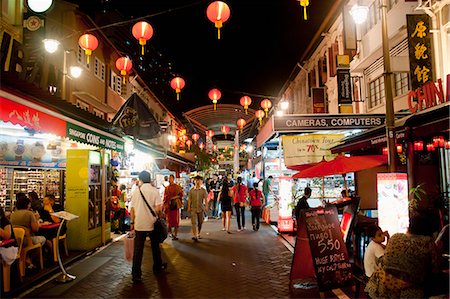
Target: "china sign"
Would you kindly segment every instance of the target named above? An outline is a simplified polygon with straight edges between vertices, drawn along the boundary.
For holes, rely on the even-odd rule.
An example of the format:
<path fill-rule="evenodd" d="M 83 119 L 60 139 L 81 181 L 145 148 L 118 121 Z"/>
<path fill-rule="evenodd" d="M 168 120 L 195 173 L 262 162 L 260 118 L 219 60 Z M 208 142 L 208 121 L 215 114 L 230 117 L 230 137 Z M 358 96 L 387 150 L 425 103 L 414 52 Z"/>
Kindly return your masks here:
<path fill-rule="evenodd" d="M 420 15 L 407 15 L 407 30 L 408 34 L 409 56 L 412 89 L 414 90 L 428 83 L 433 81 L 432 56 L 430 25 L 430 18 L 425 13 Z"/>

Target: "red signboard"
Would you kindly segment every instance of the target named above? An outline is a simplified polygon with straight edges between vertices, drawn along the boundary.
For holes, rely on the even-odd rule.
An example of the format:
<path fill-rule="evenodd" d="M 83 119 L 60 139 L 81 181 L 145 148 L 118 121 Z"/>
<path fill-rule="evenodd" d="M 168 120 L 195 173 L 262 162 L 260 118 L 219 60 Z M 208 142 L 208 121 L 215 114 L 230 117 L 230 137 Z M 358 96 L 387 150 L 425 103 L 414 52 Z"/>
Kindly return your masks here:
<path fill-rule="evenodd" d="M 0 96 L 0 120 L 25 127 L 40 132 L 52 133 L 58 136 L 65 137 L 66 135 L 66 122 L 56 117 L 47 114 L 29 107 Z"/>

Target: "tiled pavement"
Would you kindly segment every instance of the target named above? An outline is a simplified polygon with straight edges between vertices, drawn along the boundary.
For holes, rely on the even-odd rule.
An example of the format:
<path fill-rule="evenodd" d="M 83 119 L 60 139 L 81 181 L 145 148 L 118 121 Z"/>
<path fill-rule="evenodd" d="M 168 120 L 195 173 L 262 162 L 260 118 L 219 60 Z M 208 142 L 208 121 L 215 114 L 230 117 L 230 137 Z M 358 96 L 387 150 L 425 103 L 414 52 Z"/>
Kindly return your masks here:
<path fill-rule="evenodd" d="M 162 244 L 163 259 L 169 263 L 166 273 L 156 276 L 152 272 L 151 250 L 148 242 L 144 251 L 143 272 L 143 284 L 133 285 L 131 281 L 131 264 L 124 259 L 123 242 L 119 241 L 111 245 L 104 250 L 74 265 L 68 272 L 79 276 L 75 281 L 62 285 L 50 282 L 23 296 L 29 298 L 148 298 L 152 297 L 177 298 L 282 298 L 289 297 L 289 277 L 292 254 L 282 243 L 279 236 L 265 223 L 257 233 L 250 229 L 240 232 L 233 232 L 230 236 L 221 230 L 220 220 L 210 220 L 204 223 L 201 242 L 195 243 L 191 240 L 189 220 L 182 220 L 181 232 L 178 241 L 167 240 Z M 232 227 L 236 227 L 235 219 L 232 219 Z"/>

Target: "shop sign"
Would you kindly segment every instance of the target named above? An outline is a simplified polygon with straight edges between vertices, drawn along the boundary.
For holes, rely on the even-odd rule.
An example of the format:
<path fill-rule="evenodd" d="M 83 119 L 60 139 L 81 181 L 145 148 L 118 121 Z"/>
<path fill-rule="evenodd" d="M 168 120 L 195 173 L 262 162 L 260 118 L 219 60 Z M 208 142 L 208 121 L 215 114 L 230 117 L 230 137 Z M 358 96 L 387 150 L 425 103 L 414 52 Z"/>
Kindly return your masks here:
<path fill-rule="evenodd" d="M 375 138 L 370 140 L 372 146 L 373 145 L 379 144 L 386 143 L 387 138 L 386 137 L 386 136 L 381 137 Z M 405 133 L 403 132 L 399 133 L 396 133 L 396 139 L 404 139 L 405 137 Z"/>
<path fill-rule="evenodd" d="M 432 55 L 433 56 L 431 44 L 430 21 L 430 17 L 424 13 L 419 15 L 415 14 L 413 15 L 407 15 L 407 27 L 409 51 L 409 57 L 412 89 L 414 90 L 433 80 Z"/>
<path fill-rule="evenodd" d="M 336 145 L 344 138 L 344 134 L 308 134 L 310 135 L 296 136 L 282 136 L 282 141 L 284 157 L 284 162 L 286 166 L 290 166 L 320 162 L 324 157 L 327 161 L 334 158 L 336 156 L 331 153 L 331 148 Z"/>
<path fill-rule="evenodd" d="M 274 116 L 274 131 L 281 132 L 307 131 L 316 130 L 328 130 L 351 129 L 366 129 L 384 125 L 385 121 L 385 114 L 352 114 L 344 115 L 340 114 L 336 115 L 325 114 L 321 115 L 313 115 L 310 114 L 306 115 L 294 115 Z"/>
<path fill-rule="evenodd" d="M 350 59 L 349 55 L 337 55 L 337 68 L 349 68 L 350 66 Z"/>
<path fill-rule="evenodd" d="M 101 134 L 79 126 L 75 125 L 71 123 L 67 123 L 67 132 L 66 134 L 69 139 L 83 143 L 85 143 L 104 148 L 116 151 L 123 152 L 124 150 L 124 142 L 122 141 L 116 140 Z"/>
<path fill-rule="evenodd" d="M 341 104 L 350 104 L 352 103 L 351 82 L 350 71 L 348 70 L 338 70 L 337 72 L 338 94 L 338 103 Z"/>
<path fill-rule="evenodd" d="M 54 134 L 63 137 L 66 135 L 66 122 L 56 117 L 47 114 L 29 107 L 0 96 L 0 120 L 25 127 L 36 132 L 44 132 Z"/>
<path fill-rule="evenodd" d="M 432 107 L 445 103 L 450 101 L 450 74 L 447 74 L 446 79 L 446 93 L 444 93 L 444 89 L 442 84 L 442 80 L 440 78 L 436 83 L 430 82 L 421 87 L 415 90 L 411 90 L 408 94 L 408 98 L 407 99 L 409 110 L 413 113 Z"/>

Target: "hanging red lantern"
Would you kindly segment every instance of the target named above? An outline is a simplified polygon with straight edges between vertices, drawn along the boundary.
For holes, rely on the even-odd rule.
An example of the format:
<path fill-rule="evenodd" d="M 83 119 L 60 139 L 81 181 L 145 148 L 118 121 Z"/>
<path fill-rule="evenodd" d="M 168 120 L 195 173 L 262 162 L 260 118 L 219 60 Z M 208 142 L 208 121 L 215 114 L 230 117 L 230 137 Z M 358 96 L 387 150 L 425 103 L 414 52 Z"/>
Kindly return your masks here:
<path fill-rule="evenodd" d="M 415 140 L 413 145 L 414 151 L 422 151 L 423 149 L 423 141 L 419 140 L 416 141 Z"/>
<path fill-rule="evenodd" d="M 209 91 L 208 96 L 212 101 L 214 106 L 214 110 L 216 110 L 216 106 L 217 102 L 221 97 L 221 92 L 217 89 L 214 88 Z"/>
<path fill-rule="evenodd" d="M 144 47 L 146 44 L 147 40 L 149 40 L 153 35 L 153 30 L 152 26 L 148 23 L 144 21 L 143 21 L 136 23 L 132 28 L 132 33 L 135 38 L 139 41 L 139 43 L 142 47 L 142 49 L 141 54 L 144 55 Z"/>
<path fill-rule="evenodd" d="M 198 141 L 200 137 L 199 134 L 194 134 L 193 133 L 192 138 L 196 143 Z"/>
<path fill-rule="evenodd" d="M 403 148 L 402 145 L 398 145 L 397 143 L 396 147 L 397 153 L 402 153 L 403 152 Z"/>
<path fill-rule="evenodd" d="M 123 78 L 122 82 L 124 85 L 126 81 L 125 81 L 127 73 L 132 69 L 132 61 L 127 57 L 121 57 L 116 60 L 116 67 L 120 72 Z"/>
<path fill-rule="evenodd" d="M 170 83 L 171 87 L 176 91 L 177 96 L 177 100 L 179 100 L 179 95 L 181 91 L 181 89 L 183 89 L 185 85 L 185 82 L 183 78 L 179 77 L 176 77 L 172 79 Z"/>
<path fill-rule="evenodd" d="M 94 50 L 98 47 L 98 40 L 94 35 L 90 34 L 84 34 L 79 38 L 78 43 L 81 48 L 85 51 L 86 59 L 86 64 L 89 65 L 89 60 L 90 56 Z"/>
<path fill-rule="evenodd" d="M 201 142 L 199 145 L 200 150 L 203 151 L 204 147 L 204 144 Z"/>
<path fill-rule="evenodd" d="M 218 146 L 217 145 L 213 145 L 212 148 L 213 151 L 217 151 L 218 150 Z"/>
<path fill-rule="evenodd" d="M 206 13 L 209 20 L 215 24 L 215 26 L 218 30 L 218 39 L 220 39 L 220 30 L 222 27 L 224 22 L 225 22 L 229 19 L 230 15 L 230 10 L 229 6 L 225 3 L 221 1 L 215 1 L 208 6 L 207 9 Z"/>
<path fill-rule="evenodd" d="M 222 153 L 220 156 L 221 157 L 219 158 L 223 160 L 224 159 L 224 155 Z"/>
<path fill-rule="evenodd" d="M 230 127 L 228 126 L 223 125 L 222 127 L 221 125 L 221 132 L 224 133 L 225 137 L 226 140 L 227 136 L 227 135 L 230 130 Z"/>
<path fill-rule="evenodd" d="M 248 113 L 248 108 L 249 106 L 252 102 L 251 98 L 248 96 L 244 96 L 240 98 L 240 105 L 244 107 L 244 110 L 247 115 Z"/>
<path fill-rule="evenodd" d="M 237 120 L 237 124 L 240 129 L 241 133 L 242 133 L 243 128 L 246 124 L 246 120 L 242 118 Z"/>
<path fill-rule="evenodd" d="M 256 118 L 259 120 L 260 124 L 261 126 L 262 124 L 262 119 L 263 119 L 265 115 L 264 111 L 260 110 L 257 110 L 255 113 Z"/>
<path fill-rule="evenodd" d="M 266 99 L 265 99 L 261 102 L 261 106 L 264 110 L 266 117 L 268 117 L 268 112 L 269 110 L 272 106 L 272 102 L 270 100 Z"/>
<path fill-rule="evenodd" d="M 445 146 L 446 149 L 450 149 L 450 140 L 448 141 L 446 141 Z"/>
<path fill-rule="evenodd" d="M 300 6 L 302 6 L 304 10 L 304 20 L 307 20 L 307 12 L 306 7 L 309 6 L 309 0 L 299 0 L 300 4 Z"/>
<path fill-rule="evenodd" d="M 209 130 L 207 131 L 206 132 L 206 137 L 207 135 L 210 139 L 211 138 L 214 136 L 214 131 L 210 130 Z"/>
<path fill-rule="evenodd" d="M 224 149 L 224 151 L 228 151 L 228 146 L 225 146 Z"/>
<path fill-rule="evenodd" d="M 187 140 L 186 142 L 186 146 L 187 144 L 189 151 L 192 144 L 192 141 L 191 140 Z"/>
<path fill-rule="evenodd" d="M 383 147 L 382 150 L 383 155 L 388 155 L 388 148 L 387 147 Z"/>
<path fill-rule="evenodd" d="M 433 137 L 433 145 L 434 147 L 443 148 L 445 145 L 445 140 L 443 136 L 437 136 Z"/>
<path fill-rule="evenodd" d="M 426 147 L 427 147 L 427 151 L 431 151 L 429 152 L 434 151 L 435 151 L 435 148 L 433 143 L 428 143 Z"/>
<path fill-rule="evenodd" d="M 239 145 L 234 145 L 234 150 L 237 151 L 239 147 L 237 146 Z"/>

